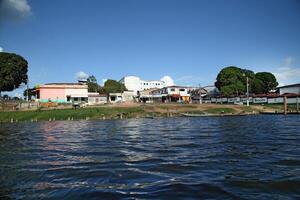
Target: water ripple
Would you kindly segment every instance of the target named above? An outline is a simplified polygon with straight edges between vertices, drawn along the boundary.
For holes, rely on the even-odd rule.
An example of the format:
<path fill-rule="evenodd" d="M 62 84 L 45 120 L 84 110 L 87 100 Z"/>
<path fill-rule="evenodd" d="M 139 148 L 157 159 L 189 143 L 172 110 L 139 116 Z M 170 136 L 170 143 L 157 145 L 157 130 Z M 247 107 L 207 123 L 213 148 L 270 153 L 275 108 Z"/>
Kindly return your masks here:
<path fill-rule="evenodd" d="M 102 121 L 64 121 L 10 124 L 1 124 L 0 131 L 0 199 L 100 199 L 276 199 L 300 199 L 300 193 L 300 131 L 299 126 L 300 120 L 298 116 L 249 116 L 245 117 L 226 117 L 151 119 L 112 120 Z"/>

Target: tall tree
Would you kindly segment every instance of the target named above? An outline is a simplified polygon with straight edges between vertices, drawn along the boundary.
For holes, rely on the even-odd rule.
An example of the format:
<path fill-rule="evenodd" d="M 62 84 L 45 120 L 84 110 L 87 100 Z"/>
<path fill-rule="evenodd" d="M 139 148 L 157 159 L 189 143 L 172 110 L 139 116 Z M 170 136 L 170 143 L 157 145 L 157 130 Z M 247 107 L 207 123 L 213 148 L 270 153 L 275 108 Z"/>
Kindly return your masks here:
<path fill-rule="evenodd" d="M 11 91 L 19 87 L 22 83 L 26 83 L 28 82 L 28 78 L 27 74 L 28 70 L 28 63 L 24 58 L 19 55 L 12 53 L 0 52 L 0 97 L 2 91 Z"/>
<path fill-rule="evenodd" d="M 246 91 L 246 78 L 247 76 L 251 82 L 254 78 L 254 72 L 251 71 L 246 69 L 242 69 L 234 66 L 230 66 L 222 69 L 219 73 L 216 79 L 215 85 L 221 92 L 224 96 L 235 95 L 244 94 Z"/>
<path fill-rule="evenodd" d="M 97 80 L 94 75 L 92 75 L 88 77 L 87 82 L 88 88 L 88 92 L 98 92 L 99 88 L 99 86 L 97 82 Z"/>
<path fill-rule="evenodd" d="M 124 84 L 121 83 L 115 80 L 108 79 L 104 84 L 103 88 L 102 89 L 105 93 L 109 94 L 107 93 L 118 93 L 123 92 L 127 90 Z"/>
<path fill-rule="evenodd" d="M 278 83 L 275 76 L 272 73 L 268 72 L 259 72 L 255 74 L 255 78 L 260 81 L 260 88 L 259 93 L 268 93 L 272 90 L 275 90 L 278 85 Z"/>

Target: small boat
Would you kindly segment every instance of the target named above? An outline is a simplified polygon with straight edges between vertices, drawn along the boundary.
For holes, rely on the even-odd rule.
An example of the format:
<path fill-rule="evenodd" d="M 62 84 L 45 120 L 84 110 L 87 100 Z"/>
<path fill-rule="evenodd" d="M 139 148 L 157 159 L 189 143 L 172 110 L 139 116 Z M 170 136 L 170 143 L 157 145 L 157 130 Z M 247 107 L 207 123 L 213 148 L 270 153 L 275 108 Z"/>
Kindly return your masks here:
<path fill-rule="evenodd" d="M 201 114 L 189 113 L 182 113 L 182 116 L 189 117 L 200 117 L 215 116 L 221 116 L 218 114 L 204 114 L 206 113 Z"/>
<path fill-rule="evenodd" d="M 245 116 L 250 115 L 246 113 L 232 114 L 211 114 L 207 113 L 201 114 L 185 113 L 182 113 L 182 116 L 189 117 L 211 117 L 218 116 L 216 117 L 227 116 Z"/>

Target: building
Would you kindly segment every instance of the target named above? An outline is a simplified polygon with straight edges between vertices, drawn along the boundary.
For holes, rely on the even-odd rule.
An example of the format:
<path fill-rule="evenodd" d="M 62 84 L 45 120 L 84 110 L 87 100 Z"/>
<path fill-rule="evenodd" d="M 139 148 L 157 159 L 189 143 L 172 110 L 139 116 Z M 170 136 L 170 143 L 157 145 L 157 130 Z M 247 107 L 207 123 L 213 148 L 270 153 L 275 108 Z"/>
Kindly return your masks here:
<path fill-rule="evenodd" d="M 125 91 L 122 93 L 109 93 L 108 97 L 108 101 L 111 103 L 116 103 L 131 102 L 129 101 L 133 102 L 135 99 L 133 93 L 133 91 Z"/>
<path fill-rule="evenodd" d="M 190 102 L 190 91 L 194 88 L 189 87 L 179 86 L 168 86 L 170 87 L 166 87 L 152 91 L 151 93 L 154 101 L 169 102 L 186 102 L 186 103 Z"/>
<path fill-rule="evenodd" d="M 81 103 L 87 103 L 88 101 L 88 86 L 84 84 L 76 83 L 49 83 L 40 86 L 36 88 L 36 92 L 37 100 L 40 102 L 49 102 L 66 103 L 70 103 L 74 102 Z"/>
<path fill-rule="evenodd" d="M 141 91 L 138 92 L 138 100 L 139 102 L 148 103 L 153 103 L 153 97 L 152 92 L 158 90 L 158 88 L 151 88 L 153 89 L 149 89 Z"/>
<path fill-rule="evenodd" d="M 201 88 L 201 93 L 200 91 L 200 88 L 193 88 L 195 89 L 191 89 L 189 93 L 190 93 L 191 102 L 194 103 L 200 103 L 207 101 L 203 99 L 207 96 L 208 92 L 205 88 Z M 200 92 L 201 94 L 201 98 L 200 96 Z"/>
<path fill-rule="evenodd" d="M 96 92 L 92 92 L 90 93 L 89 91 L 88 96 L 88 104 L 91 105 L 103 104 L 107 103 L 107 95 L 105 94 L 100 94 Z"/>
<path fill-rule="evenodd" d="M 109 103 L 122 103 L 123 101 L 123 93 L 109 93 L 108 99 Z"/>
<path fill-rule="evenodd" d="M 164 81 L 160 81 L 156 80 L 150 81 L 143 80 L 136 76 L 124 76 L 119 82 L 125 85 L 125 86 L 129 91 L 133 91 L 133 94 L 136 95 L 137 95 L 138 91 L 149 90 L 147 89 L 158 88 L 162 88 L 166 86 Z"/>
<path fill-rule="evenodd" d="M 278 88 L 280 95 L 285 94 L 300 94 L 300 83 L 297 84 L 287 85 L 279 87 Z"/>

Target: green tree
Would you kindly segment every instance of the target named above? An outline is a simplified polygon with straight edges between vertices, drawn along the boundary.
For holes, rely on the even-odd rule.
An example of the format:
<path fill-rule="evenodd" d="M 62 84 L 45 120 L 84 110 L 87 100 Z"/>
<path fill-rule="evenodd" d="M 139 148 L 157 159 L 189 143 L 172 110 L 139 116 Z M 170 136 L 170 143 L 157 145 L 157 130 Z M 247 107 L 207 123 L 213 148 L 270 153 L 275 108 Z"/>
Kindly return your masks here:
<path fill-rule="evenodd" d="M 23 93 L 23 96 L 26 97 L 27 97 L 27 93 L 28 95 L 28 100 L 31 100 L 34 95 L 35 97 L 36 93 L 35 88 L 27 88 L 29 89 L 25 89 Z"/>
<path fill-rule="evenodd" d="M 223 95 L 227 96 L 236 94 L 234 95 L 244 94 L 246 91 L 246 77 L 248 77 L 250 83 L 254 78 L 254 72 L 251 71 L 246 69 L 242 69 L 234 66 L 230 66 L 222 69 L 219 73 L 216 79 L 215 85 Z"/>
<path fill-rule="evenodd" d="M 250 85 L 250 89 L 251 93 L 258 94 L 262 94 L 263 92 L 263 82 L 260 80 L 255 78 L 251 83 Z"/>
<path fill-rule="evenodd" d="M 127 90 L 124 84 L 121 83 L 115 80 L 108 79 L 104 84 L 103 89 L 102 87 L 102 91 L 103 91 L 108 94 L 109 93 L 118 93 L 123 92 Z"/>
<path fill-rule="evenodd" d="M 28 63 L 24 58 L 19 55 L 12 53 L 0 52 L 0 97 L 2 91 L 11 91 L 17 88 L 23 83 L 27 84 L 28 78 L 27 74 L 28 70 Z"/>
<path fill-rule="evenodd" d="M 272 73 L 268 72 L 259 72 L 255 74 L 255 79 L 259 81 L 260 83 L 260 88 L 259 88 L 256 90 L 260 93 L 268 93 L 272 90 L 276 89 L 276 88 L 278 85 L 278 83 L 275 76 Z"/>
<path fill-rule="evenodd" d="M 94 75 L 92 75 L 88 77 L 87 82 L 88 88 L 88 92 L 98 92 L 99 88 L 99 86 L 97 82 L 97 80 Z"/>

